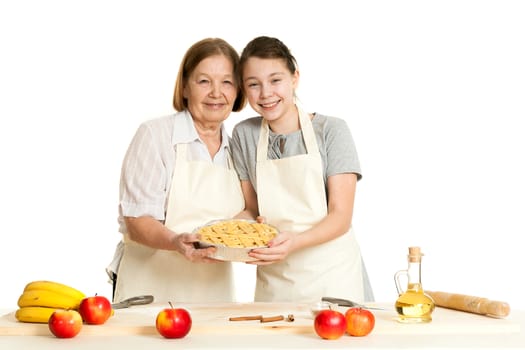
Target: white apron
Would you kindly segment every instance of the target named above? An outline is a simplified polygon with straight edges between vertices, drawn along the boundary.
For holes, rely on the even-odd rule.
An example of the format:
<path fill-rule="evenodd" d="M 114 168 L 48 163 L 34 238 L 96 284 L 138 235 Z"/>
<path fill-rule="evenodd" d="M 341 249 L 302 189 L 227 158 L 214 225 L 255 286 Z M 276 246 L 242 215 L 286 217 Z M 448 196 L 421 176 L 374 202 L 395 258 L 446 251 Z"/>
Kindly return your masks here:
<path fill-rule="evenodd" d="M 277 227 L 282 231 L 298 233 L 305 231 L 327 216 L 327 203 L 323 173 L 323 166 L 314 131 L 310 118 L 306 113 L 299 109 L 299 120 L 307 152 L 306 154 L 274 160 L 267 159 L 268 149 L 269 128 L 267 123 L 263 118 L 257 150 L 257 161 L 256 166 L 258 203 L 261 216 L 265 217 L 268 223 Z M 258 266 L 255 297 L 255 301 L 302 302 L 318 301 L 324 296 L 334 296 L 359 301 L 364 299 L 361 251 L 351 230 L 345 234 L 328 242 L 292 253 L 284 261 L 266 266 Z"/>
<path fill-rule="evenodd" d="M 194 263 L 189 261 L 178 252 L 165 250 L 154 249 L 132 241 L 125 235 L 123 256 L 118 270 L 115 294 L 115 302 L 138 295 L 149 294 L 153 295 L 156 302 L 188 302 L 219 301 L 228 302 L 234 300 L 234 294 L 232 267 L 230 262 L 206 263 Z M 195 228 L 212 220 L 230 218 L 244 209 L 244 201 L 238 177 L 233 167 L 229 155 L 229 168 L 220 167 L 208 162 L 187 160 L 187 144 L 177 144 L 176 161 L 168 200 L 165 226 L 177 233 L 192 232 Z"/>

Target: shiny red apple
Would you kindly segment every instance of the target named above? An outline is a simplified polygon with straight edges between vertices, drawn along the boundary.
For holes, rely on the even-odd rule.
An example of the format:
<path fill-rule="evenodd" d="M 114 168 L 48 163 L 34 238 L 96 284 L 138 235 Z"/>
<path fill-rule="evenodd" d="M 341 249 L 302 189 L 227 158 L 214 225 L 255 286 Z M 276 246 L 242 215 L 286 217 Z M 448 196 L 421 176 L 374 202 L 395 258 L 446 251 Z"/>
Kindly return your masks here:
<path fill-rule="evenodd" d="M 320 311 L 316 316 L 314 320 L 314 328 L 317 335 L 324 339 L 333 340 L 340 338 L 346 332 L 347 328 L 346 320 L 345 315 L 338 311 L 329 309 L 325 309 Z"/>
<path fill-rule="evenodd" d="M 345 316 L 347 323 L 347 333 L 352 336 L 365 336 L 369 334 L 373 329 L 375 325 L 375 318 L 374 314 L 370 311 L 362 308 L 357 307 L 353 307 L 346 311 Z"/>
<path fill-rule="evenodd" d="M 78 310 L 82 318 L 85 323 L 95 325 L 99 325 L 104 323 L 108 320 L 112 313 L 112 307 L 110 301 L 106 297 L 99 295 L 95 295 L 84 298 L 81 302 Z"/>
<path fill-rule="evenodd" d="M 82 327 L 82 318 L 79 312 L 75 310 L 64 310 L 58 309 L 53 312 L 50 317 L 48 321 L 48 326 L 53 335 L 59 338 L 72 338 L 76 336 L 80 331 Z"/>
<path fill-rule="evenodd" d="M 186 336 L 189 332 L 191 328 L 192 324 L 192 319 L 190 313 L 186 309 L 182 308 L 173 308 L 170 302 L 170 308 L 165 308 L 159 312 L 156 318 L 156 329 L 163 337 L 168 338 L 182 338 Z"/>

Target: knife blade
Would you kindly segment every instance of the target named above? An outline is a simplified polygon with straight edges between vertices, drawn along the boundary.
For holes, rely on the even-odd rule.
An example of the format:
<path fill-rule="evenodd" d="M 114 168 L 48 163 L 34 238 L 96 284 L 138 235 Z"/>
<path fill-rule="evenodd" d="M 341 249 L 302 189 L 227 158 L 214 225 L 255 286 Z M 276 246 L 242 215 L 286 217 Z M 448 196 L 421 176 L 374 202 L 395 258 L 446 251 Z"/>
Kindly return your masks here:
<path fill-rule="evenodd" d="M 112 306 L 113 309 L 118 309 L 127 308 L 131 306 L 138 305 L 143 305 L 151 303 L 154 301 L 154 297 L 151 295 L 140 295 L 142 296 L 138 296 L 129 298 L 117 303 L 113 303 Z"/>
<path fill-rule="evenodd" d="M 353 301 L 345 299 L 332 297 L 322 297 L 321 301 L 324 301 L 339 305 L 339 306 L 354 307 L 359 307 L 364 309 L 381 310 L 388 310 L 384 308 L 374 307 L 367 306 Z"/>

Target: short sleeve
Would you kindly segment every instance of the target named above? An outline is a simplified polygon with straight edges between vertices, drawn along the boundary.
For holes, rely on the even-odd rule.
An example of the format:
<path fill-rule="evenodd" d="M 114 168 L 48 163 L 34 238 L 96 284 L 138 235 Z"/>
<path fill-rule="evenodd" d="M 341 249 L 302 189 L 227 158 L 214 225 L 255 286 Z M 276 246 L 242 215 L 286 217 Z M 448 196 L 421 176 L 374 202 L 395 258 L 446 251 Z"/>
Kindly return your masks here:
<path fill-rule="evenodd" d="M 238 125 L 233 128 L 232 134 L 231 147 L 233 163 L 238 175 L 240 180 L 248 180 L 248 173 L 246 161 L 242 151 L 241 142 L 241 132 L 239 131 L 240 127 Z"/>
<path fill-rule="evenodd" d="M 138 129 L 130 144 L 124 159 L 121 172 L 120 195 L 120 211 L 123 216 L 139 217 L 140 216 L 151 216 L 159 220 L 163 220 L 165 215 L 165 203 L 167 195 L 166 181 L 167 171 L 160 152 L 160 147 L 157 141 L 160 137 L 154 137 L 151 127 L 147 124 L 142 124 Z"/>
<path fill-rule="evenodd" d="M 355 173 L 360 181 L 362 177 L 360 163 L 356 147 L 349 127 L 345 120 L 333 117 L 327 117 L 327 121 L 325 133 L 325 137 L 327 157 L 327 168 L 326 175 L 330 176 L 342 173 Z"/>
<path fill-rule="evenodd" d="M 232 133 L 232 141 L 231 145 L 232 149 L 232 156 L 235 168 L 238 174 L 240 180 L 250 180 L 255 189 L 256 179 L 256 161 L 257 145 L 259 136 L 260 126 L 262 118 L 258 117 L 254 117 L 243 120 L 234 127 Z"/>

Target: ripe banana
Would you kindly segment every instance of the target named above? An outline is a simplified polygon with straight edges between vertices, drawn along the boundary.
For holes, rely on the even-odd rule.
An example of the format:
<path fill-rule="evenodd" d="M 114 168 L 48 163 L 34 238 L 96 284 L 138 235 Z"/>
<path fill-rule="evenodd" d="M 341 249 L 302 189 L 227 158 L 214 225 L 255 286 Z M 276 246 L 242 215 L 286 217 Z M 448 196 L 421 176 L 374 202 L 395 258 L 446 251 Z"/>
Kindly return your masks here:
<path fill-rule="evenodd" d="M 38 280 L 30 282 L 25 286 L 24 291 L 35 290 L 47 290 L 52 291 L 63 294 L 68 295 L 73 298 L 81 300 L 85 297 L 84 293 L 68 285 L 52 281 L 42 280 Z"/>
<path fill-rule="evenodd" d="M 69 309 L 77 309 L 79 306 L 82 299 L 77 297 L 73 297 L 70 295 L 64 294 L 46 289 L 47 290 L 40 290 L 37 289 L 33 290 L 28 290 L 23 292 L 20 296 L 18 300 L 18 306 L 21 307 L 37 306 L 54 308 Z"/>
<path fill-rule="evenodd" d="M 22 307 L 18 309 L 15 313 L 16 319 L 21 322 L 40 323 L 47 323 L 51 315 L 57 308 L 44 307 L 40 307 L 36 306 L 37 307 Z"/>

